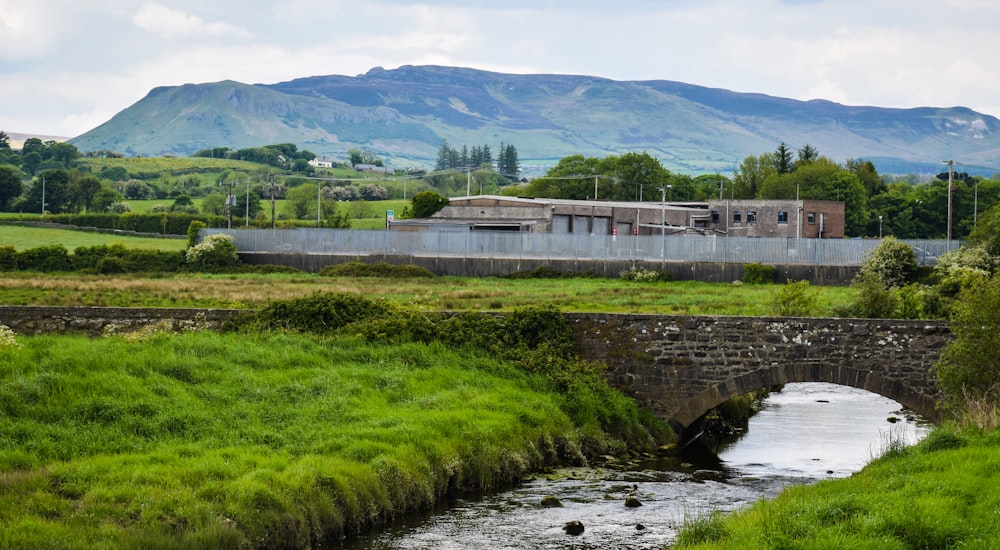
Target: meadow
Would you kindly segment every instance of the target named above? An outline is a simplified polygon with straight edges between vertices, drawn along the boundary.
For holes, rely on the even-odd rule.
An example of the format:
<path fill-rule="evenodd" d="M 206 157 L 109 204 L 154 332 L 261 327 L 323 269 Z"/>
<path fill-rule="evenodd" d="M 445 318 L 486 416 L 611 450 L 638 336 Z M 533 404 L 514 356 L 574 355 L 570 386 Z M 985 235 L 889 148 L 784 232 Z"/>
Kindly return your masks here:
<path fill-rule="evenodd" d="M 51 335 L 0 341 L 0 548 L 302 548 L 334 545 L 343 537 L 429 507 L 445 495 L 466 490 L 486 490 L 514 482 L 547 465 L 582 463 L 585 453 L 619 452 L 655 443 L 633 402 L 614 392 L 589 371 L 563 370 L 556 356 L 539 347 L 537 354 L 548 367 L 542 372 L 466 347 L 437 343 L 379 342 L 352 335 L 271 332 L 221 333 L 154 329 L 99 338 Z M 606 432 L 603 424 L 613 425 L 616 433 Z"/>
<path fill-rule="evenodd" d="M 121 244 L 129 248 L 149 250 L 182 251 L 187 247 L 186 238 L 154 238 L 130 236 L 108 232 L 72 230 L 45 227 L 12 225 L 0 225 L 0 245 L 10 245 L 20 250 L 52 245 L 63 245 L 69 252 L 78 247 Z"/>

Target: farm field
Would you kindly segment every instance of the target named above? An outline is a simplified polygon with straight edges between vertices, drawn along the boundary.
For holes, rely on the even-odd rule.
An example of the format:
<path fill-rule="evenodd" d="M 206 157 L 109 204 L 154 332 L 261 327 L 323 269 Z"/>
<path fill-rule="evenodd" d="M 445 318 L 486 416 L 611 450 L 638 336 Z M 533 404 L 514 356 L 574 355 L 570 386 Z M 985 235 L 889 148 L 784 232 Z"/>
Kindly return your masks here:
<path fill-rule="evenodd" d="M 11 245 L 19 250 L 52 245 L 62 245 L 71 252 L 74 248 L 102 245 L 122 244 L 129 248 L 157 250 L 173 250 L 182 251 L 186 246 L 186 238 L 155 238 L 128 236 L 111 233 L 71 230 L 29 226 L 7 225 L 0 225 L 0 246 Z"/>

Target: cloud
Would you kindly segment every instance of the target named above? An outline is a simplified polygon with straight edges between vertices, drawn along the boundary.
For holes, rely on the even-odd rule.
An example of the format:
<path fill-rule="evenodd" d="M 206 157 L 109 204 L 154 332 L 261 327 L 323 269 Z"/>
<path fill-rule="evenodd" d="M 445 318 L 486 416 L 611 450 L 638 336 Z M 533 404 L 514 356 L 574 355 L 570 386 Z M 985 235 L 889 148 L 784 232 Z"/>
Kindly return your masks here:
<path fill-rule="evenodd" d="M 148 3 L 141 6 L 133 18 L 133 23 L 143 29 L 167 37 L 178 35 L 194 35 L 218 37 L 250 37 L 251 33 L 237 26 L 222 22 L 208 23 L 199 17 L 158 4 Z"/>

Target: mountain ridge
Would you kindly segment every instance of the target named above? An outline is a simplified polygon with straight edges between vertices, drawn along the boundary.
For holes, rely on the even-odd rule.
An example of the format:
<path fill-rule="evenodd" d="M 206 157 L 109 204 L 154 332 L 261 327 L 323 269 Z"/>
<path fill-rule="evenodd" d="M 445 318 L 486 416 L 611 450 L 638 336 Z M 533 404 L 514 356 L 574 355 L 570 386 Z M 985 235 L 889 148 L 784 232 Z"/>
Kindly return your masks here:
<path fill-rule="evenodd" d="M 242 148 L 289 141 L 322 156 L 344 159 L 349 148 L 369 148 L 396 167 L 431 166 L 444 139 L 453 146 L 515 144 L 526 172 L 539 171 L 569 155 L 602 156 L 644 150 L 659 158 L 669 170 L 685 173 L 730 172 L 745 157 L 773 150 L 780 141 L 794 148 L 809 144 L 831 159 L 873 158 L 917 172 L 937 172 L 943 159 L 957 160 L 970 170 L 992 174 L 1000 168 L 1000 120 L 964 107 L 907 109 L 844 105 L 822 99 L 805 101 L 700 86 L 667 80 L 619 81 L 588 75 L 520 75 L 444 66 L 406 66 L 389 70 L 377 67 L 357 76 L 330 75 L 305 77 L 272 84 L 248 84 L 232 81 L 153 88 L 144 98 L 92 130 L 69 141 L 83 150 L 112 150 L 137 155 L 187 154 L 210 147 Z"/>

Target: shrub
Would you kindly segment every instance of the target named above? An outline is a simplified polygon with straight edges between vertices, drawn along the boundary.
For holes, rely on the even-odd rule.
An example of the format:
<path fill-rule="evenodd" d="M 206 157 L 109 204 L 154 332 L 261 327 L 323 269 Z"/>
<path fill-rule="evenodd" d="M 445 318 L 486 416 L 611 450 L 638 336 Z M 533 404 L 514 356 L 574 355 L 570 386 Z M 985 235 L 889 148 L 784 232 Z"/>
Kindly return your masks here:
<path fill-rule="evenodd" d="M 943 291 L 950 295 L 956 294 L 962 286 L 966 285 L 971 281 L 984 276 L 991 276 L 998 269 L 998 258 L 992 255 L 984 244 L 967 247 L 963 247 L 942 254 L 934 268 L 934 273 Z"/>
<path fill-rule="evenodd" d="M 1000 324 L 1000 281 L 982 277 L 976 283 L 963 288 L 955 305 L 950 324 L 950 329 L 954 339 L 949 343 L 936 367 L 936 375 L 940 386 L 946 396 L 946 408 L 960 408 L 965 401 L 980 399 L 995 399 L 1000 391 L 997 381 L 1000 377 L 1000 363 L 996 359 L 996 350 L 1000 348 L 1000 333 L 997 329 Z"/>
<path fill-rule="evenodd" d="M 789 280 L 786 284 L 773 293 L 771 303 L 772 314 L 779 316 L 796 316 L 800 317 L 812 314 L 816 307 L 817 299 L 815 290 L 811 288 L 808 281 L 802 280 L 794 283 Z"/>
<path fill-rule="evenodd" d="M 203 221 L 197 220 L 192 220 L 188 226 L 187 233 L 188 239 L 187 243 L 187 247 L 190 248 L 196 245 L 199 231 L 207 226 Z"/>
<path fill-rule="evenodd" d="M 867 277 L 869 281 L 874 282 L 888 289 L 901 287 L 910 281 L 917 272 L 917 264 L 915 255 L 911 247 L 893 237 L 887 237 L 866 258 L 861 268 L 860 274 Z"/>
<path fill-rule="evenodd" d="M 45 272 L 64 271 L 68 271 L 72 270 L 72 263 L 67 250 L 63 245 L 50 245 L 30 249 L 19 252 L 17 264 L 20 269 Z"/>
<path fill-rule="evenodd" d="M 857 290 L 857 298 L 854 303 L 836 311 L 838 315 L 850 317 L 873 318 L 893 318 L 899 306 L 899 297 L 890 289 L 885 287 L 881 280 L 870 274 L 860 273 L 851 285 Z"/>
<path fill-rule="evenodd" d="M 373 300 L 360 296 L 345 294 L 315 293 L 307 297 L 286 300 L 272 301 L 256 312 L 250 325 L 263 330 L 288 330 L 319 333 L 331 332 L 354 322 L 384 316 L 395 308 L 388 302 L 383 300 Z"/>
<path fill-rule="evenodd" d="M 434 273 L 425 268 L 411 264 L 405 265 L 397 265 L 384 262 L 378 262 L 370 264 L 356 261 L 340 264 L 323 266 L 318 275 L 333 277 L 339 276 L 348 277 L 371 277 L 394 278 L 431 278 L 436 277 Z"/>
<path fill-rule="evenodd" d="M 599 278 L 601 277 L 592 271 L 579 272 L 569 272 L 557 270 L 547 265 L 543 265 L 531 270 L 514 272 L 503 276 L 503 278 L 512 279 L 555 279 L 578 278 Z"/>
<path fill-rule="evenodd" d="M 16 248 L 11 245 L 0 245 L 0 271 L 16 271 L 18 268 L 18 254 Z"/>
<path fill-rule="evenodd" d="M 742 283 L 753 284 L 772 284 L 775 280 L 777 270 L 775 266 L 761 264 L 759 263 L 752 263 L 744 265 L 744 274 L 742 278 Z"/>
<path fill-rule="evenodd" d="M 218 272 L 233 268 L 239 265 L 239 260 L 236 247 L 231 236 L 226 234 L 214 234 L 207 237 L 200 243 L 188 249 L 185 254 L 186 263 L 191 267 L 197 270 L 209 272 Z"/>
<path fill-rule="evenodd" d="M 412 204 L 411 214 L 413 218 L 424 218 L 430 216 L 444 208 L 449 202 L 448 198 L 432 191 L 424 191 L 414 195 L 411 200 Z"/>
<path fill-rule="evenodd" d="M 23 346 L 16 338 L 16 334 L 7 326 L 3 324 L 0 324 L 0 350 L 7 348 L 15 348 Z"/>
<path fill-rule="evenodd" d="M 672 278 L 668 272 L 634 267 L 629 270 L 621 273 L 620 277 L 622 280 L 638 282 L 663 282 L 670 281 Z"/>

